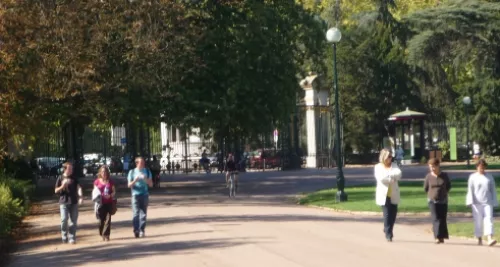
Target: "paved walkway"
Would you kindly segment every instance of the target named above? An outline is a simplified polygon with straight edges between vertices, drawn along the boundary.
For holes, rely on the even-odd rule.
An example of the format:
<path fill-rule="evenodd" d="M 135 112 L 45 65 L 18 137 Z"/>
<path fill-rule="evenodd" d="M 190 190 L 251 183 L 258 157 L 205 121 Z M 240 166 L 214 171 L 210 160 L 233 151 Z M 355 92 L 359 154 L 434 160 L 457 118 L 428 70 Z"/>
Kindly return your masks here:
<path fill-rule="evenodd" d="M 214 182 L 224 178 L 217 176 L 211 177 L 212 183 L 200 185 L 194 178 L 174 182 L 167 188 L 152 191 L 146 239 L 135 239 L 132 234 L 130 200 L 124 187 L 118 213 L 113 218 L 113 228 L 110 242 L 104 243 L 98 238 L 96 221 L 89 201 L 82 206 L 79 220 L 78 245 L 60 245 L 58 208 L 54 200 L 43 202 L 38 214 L 27 219 L 33 237 L 23 241 L 10 267 L 33 266 L 39 267 L 72 266 L 189 266 L 332 266 L 419 266 L 434 265 L 460 267 L 488 264 L 494 266 L 500 263 L 500 247 L 479 247 L 471 240 L 453 238 L 444 245 L 433 245 L 426 218 L 400 218 L 395 229 L 395 238 L 393 243 L 386 242 L 383 236 L 381 218 L 377 216 L 359 216 L 331 212 L 326 210 L 295 206 L 286 196 L 311 190 L 314 186 L 304 186 L 309 178 L 309 183 L 314 183 L 321 179 L 317 174 L 300 173 L 272 174 L 250 177 L 242 185 L 241 193 L 233 200 L 226 198 L 226 189 Z M 324 177 L 328 181 L 333 184 L 332 178 Z"/>

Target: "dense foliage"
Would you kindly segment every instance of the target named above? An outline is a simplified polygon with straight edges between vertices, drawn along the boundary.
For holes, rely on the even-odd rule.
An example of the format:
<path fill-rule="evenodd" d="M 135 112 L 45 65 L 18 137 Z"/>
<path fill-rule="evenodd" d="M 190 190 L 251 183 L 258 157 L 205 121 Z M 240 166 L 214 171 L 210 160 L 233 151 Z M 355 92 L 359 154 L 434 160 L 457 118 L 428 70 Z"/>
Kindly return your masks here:
<path fill-rule="evenodd" d="M 469 110 L 472 116 L 471 125 L 472 139 L 480 143 L 482 148 L 491 153 L 497 153 L 500 142 L 499 98 L 500 48 L 499 40 L 500 36 L 500 1 L 472 0 L 365 0 L 347 1 L 326 0 L 322 1 L 306 1 L 306 7 L 322 14 L 323 19 L 331 25 L 335 25 L 338 18 L 338 27 L 342 30 L 343 38 L 339 44 L 339 78 L 341 94 L 341 108 L 343 112 L 346 145 L 364 153 L 379 147 L 382 137 L 387 134 L 384 121 L 389 115 L 403 110 L 407 107 L 429 114 L 428 122 L 450 122 L 463 125 L 464 115 L 463 96 L 470 96 L 473 102 Z M 340 2 L 340 8 L 335 7 Z"/>
<path fill-rule="evenodd" d="M 97 126 L 117 125 L 128 122 L 153 126 L 162 120 L 182 128 L 221 129 L 247 135 L 270 128 L 288 118 L 295 102 L 295 95 L 299 90 L 297 74 L 305 73 L 306 60 L 317 67 L 323 63 L 318 56 L 322 51 L 324 29 L 309 12 L 293 0 L 239 1 L 183 1 L 167 0 L 145 1 L 2 1 L 0 9 L 0 34 L 2 38 L 0 49 L 0 73 L 1 151 L 6 151 L 7 139 L 19 144 L 37 135 L 37 130 L 48 125 L 62 126 L 70 121 Z"/>
<path fill-rule="evenodd" d="M 387 135 L 384 121 L 388 116 L 407 107 L 430 114 L 430 121 L 463 121 L 464 108 L 460 100 L 467 95 L 472 98 L 472 137 L 490 152 L 497 152 L 500 141 L 499 93 L 500 77 L 500 0 L 343 0 L 187 1 L 166 0 L 144 1 L 25 1 L 5 0 L 0 7 L 0 114 L 0 151 L 6 152 L 7 140 L 17 144 L 32 140 L 39 130 L 50 125 L 59 127 L 70 121 L 98 127 L 129 122 L 151 126 L 164 121 L 182 128 L 200 127 L 204 133 L 214 129 L 221 135 L 249 136 L 269 131 L 280 124 L 288 122 L 299 91 L 298 80 L 311 70 L 331 81 L 331 47 L 323 40 L 326 26 L 338 25 L 344 36 L 338 47 L 338 61 L 345 142 L 349 148 L 367 152 L 378 147 L 383 136 Z"/>

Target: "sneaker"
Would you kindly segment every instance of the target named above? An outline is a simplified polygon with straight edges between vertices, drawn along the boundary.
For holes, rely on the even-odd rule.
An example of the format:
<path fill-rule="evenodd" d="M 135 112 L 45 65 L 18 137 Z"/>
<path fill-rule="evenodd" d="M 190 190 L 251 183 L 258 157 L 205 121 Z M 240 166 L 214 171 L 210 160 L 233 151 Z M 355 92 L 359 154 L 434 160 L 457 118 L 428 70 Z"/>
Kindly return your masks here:
<path fill-rule="evenodd" d="M 62 243 L 64 244 L 67 244 L 68 242 L 68 240 L 66 239 L 62 239 Z"/>
<path fill-rule="evenodd" d="M 145 232 L 140 232 L 139 236 L 140 238 L 144 238 L 145 236 Z"/>
<path fill-rule="evenodd" d="M 488 242 L 488 246 L 493 246 L 498 242 L 495 240 L 491 240 Z"/>
<path fill-rule="evenodd" d="M 134 232 L 134 234 L 135 238 L 139 238 L 139 232 Z"/>
<path fill-rule="evenodd" d="M 73 240 L 69 240 L 69 244 L 73 244 L 72 245 L 76 244 L 76 241 L 72 239 Z"/>
<path fill-rule="evenodd" d="M 478 245 L 481 245 L 479 246 L 483 245 L 482 240 L 482 238 L 478 238 Z"/>

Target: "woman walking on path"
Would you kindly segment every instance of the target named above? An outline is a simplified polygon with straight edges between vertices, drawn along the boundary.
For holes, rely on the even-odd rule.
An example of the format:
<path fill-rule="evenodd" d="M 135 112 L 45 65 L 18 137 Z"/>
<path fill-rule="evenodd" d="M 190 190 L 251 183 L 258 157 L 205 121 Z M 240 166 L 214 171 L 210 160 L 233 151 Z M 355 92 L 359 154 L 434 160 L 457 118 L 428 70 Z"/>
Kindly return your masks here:
<path fill-rule="evenodd" d="M 496 190 L 495 181 L 491 174 L 486 173 L 485 171 L 487 164 L 484 159 L 480 159 L 476 165 L 477 172 L 471 174 L 468 180 L 468 191 L 466 197 L 466 205 L 471 207 L 475 228 L 475 235 L 478 240 L 478 245 L 482 245 L 482 238 L 485 234 L 488 238 L 488 245 L 493 246 L 498 242 L 492 238 L 494 233 L 493 207 L 497 207 L 499 203 L 498 202 Z"/>
<path fill-rule="evenodd" d="M 102 237 L 103 241 L 110 241 L 111 223 L 111 216 L 113 206 L 113 202 L 115 198 L 115 186 L 114 182 L 110 178 L 110 173 L 108 167 L 104 165 L 99 168 L 97 179 L 94 182 L 94 188 L 96 188 L 100 191 L 101 197 L 101 203 L 98 210 L 99 222 L 99 235 Z"/>
<path fill-rule="evenodd" d="M 397 164 L 392 162 L 392 155 L 390 150 L 386 149 L 382 149 L 379 156 L 379 163 L 374 168 L 374 174 L 377 182 L 376 191 L 376 204 L 382 207 L 384 220 L 384 231 L 387 241 L 392 242 L 393 236 L 393 230 L 397 215 L 397 211 L 400 200 L 400 192 L 398 182 L 401 179 L 402 173 Z"/>
<path fill-rule="evenodd" d="M 148 187 L 152 187 L 152 177 L 151 173 L 145 166 L 145 160 L 141 157 L 135 158 L 136 167 L 129 172 L 128 177 L 128 187 L 131 188 L 132 198 L 133 222 L 133 230 L 135 238 L 145 237 L 145 229 L 146 225 L 147 211 L 149 199 Z"/>
<path fill-rule="evenodd" d="M 448 199 L 448 194 L 451 188 L 451 183 L 447 173 L 440 171 L 440 160 L 435 158 L 429 160 L 428 163 L 430 171 L 426 176 L 424 182 L 424 189 L 427 194 L 429 210 L 430 209 L 433 226 L 433 231 L 436 244 L 444 243 L 444 239 L 448 239 L 449 237 L 447 225 Z"/>

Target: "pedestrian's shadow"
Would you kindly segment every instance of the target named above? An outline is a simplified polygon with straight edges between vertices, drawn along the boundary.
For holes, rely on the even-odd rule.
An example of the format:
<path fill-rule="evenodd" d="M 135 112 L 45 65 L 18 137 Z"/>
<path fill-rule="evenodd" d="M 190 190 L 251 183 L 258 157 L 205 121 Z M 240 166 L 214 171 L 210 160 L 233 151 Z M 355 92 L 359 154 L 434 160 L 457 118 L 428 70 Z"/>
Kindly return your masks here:
<path fill-rule="evenodd" d="M 210 230 L 205 230 L 207 231 L 199 231 L 183 232 L 171 233 L 165 234 L 161 234 L 153 235 L 155 234 L 149 235 L 147 237 L 148 239 L 151 238 L 165 237 L 172 236 L 187 235 L 194 234 L 207 233 L 211 233 L 214 231 Z M 133 236 L 128 236 L 130 237 L 124 237 L 114 238 L 111 240 L 133 240 L 137 239 L 137 238 Z"/>
<path fill-rule="evenodd" d="M 22 242 L 23 250 L 30 250 L 38 247 L 50 245 L 57 245 L 62 243 L 61 239 L 58 235 L 53 235 L 57 237 L 48 238 L 44 238 L 36 240 L 31 240 Z M 185 235 L 203 233 L 210 233 L 214 231 L 199 231 L 183 232 L 163 234 L 154 235 L 148 235 L 148 238 L 154 238 L 172 236 Z M 96 234 L 97 235 L 91 235 L 87 234 L 85 235 L 78 235 L 78 240 L 84 243 L 95 241 L 101 241 L 100 237 Z M 138 239 L 133 236 L 121 237 L 114 238 L 111 234 L 111 242 L 114 241 L 127 240 L 131 240 Z"/>
<path fill-rule="evenodd" d="M 500 249 L 500 246 L 491 246 L 485 245 L 487 244 L 481 246 L 471 242 L 472 243 L 449 241 L 450 242 L 445 241 L 445 243 L 441 244 L 436 244 L 432 241 L 428 241 L 410 240 L 394 240 L 394 243 L 415 243 L 428 244 L 432 244 L 436 246 L 436 247 L 445 246 L 465 246 L 481 248 L 483 247 L 490 248 L 495 248 Z"/>
<path fill-rule="evenodd" d="M 75 266 L 92 263 L 101 263 L 139 259 L 147 257 L 162 256 L 173 254 L 191 254 L 198 250 L 231 247 L 250 244 L 261 243 L 270 241 L 263 241 L 264 238 L 252 239 L 254 238 L 216 238 L 212 239 L 166 242 L 157 242 L 153 239 L 148 239 L 148 242 L 128 242 L 124 244 L 109 242 L 104 242 L 88 247 L 80 247 L 77 245 L 74 250 L 43 252 L 33 253 L 16 257 L 12 263 L 12 266 L 36 266 L 43 267 L 48 266 L 52 267 L 63 266 Z"/>

